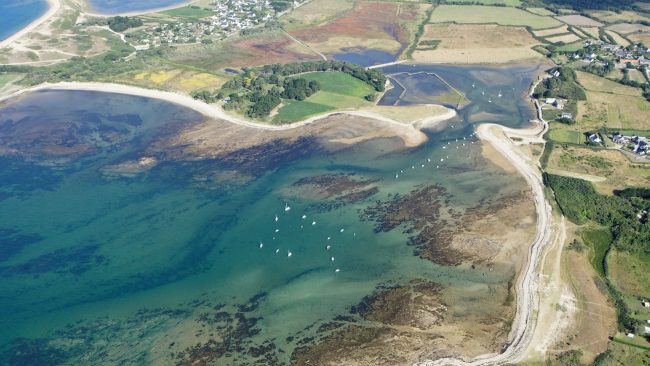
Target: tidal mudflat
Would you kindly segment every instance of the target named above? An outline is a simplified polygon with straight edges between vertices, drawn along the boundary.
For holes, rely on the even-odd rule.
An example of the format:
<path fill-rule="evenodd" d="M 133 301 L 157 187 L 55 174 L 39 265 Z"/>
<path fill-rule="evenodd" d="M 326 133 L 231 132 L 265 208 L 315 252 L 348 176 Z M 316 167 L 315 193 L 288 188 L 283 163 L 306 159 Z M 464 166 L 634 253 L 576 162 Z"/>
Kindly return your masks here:
<path fill-rule="evenodd" d="M 207 120 L 197 113 L 175 105 L 141 97 L 84 91 L 42 91 L 18 97 L 0 104 L 0 240 L 6 244 L 0 253 L 1 362 L 16 365 L 32 359 L 54 364 L 77 362 L 187 364 L 200 360 L 216 364 L 404 363 L 435 356 L 472 355 L 499 351 L 506 341 L 514 310 L 511 283 L 534 233 L 535 215 L 525 180 L 486 159 L 469 121 L 460 117 L 428 131 L 426 144 L 408 149 L 400 138 L 377 134 L 375 121 L 338 114 L 316 124 L 286 131 L 258 131 L 223 121 Z"/>

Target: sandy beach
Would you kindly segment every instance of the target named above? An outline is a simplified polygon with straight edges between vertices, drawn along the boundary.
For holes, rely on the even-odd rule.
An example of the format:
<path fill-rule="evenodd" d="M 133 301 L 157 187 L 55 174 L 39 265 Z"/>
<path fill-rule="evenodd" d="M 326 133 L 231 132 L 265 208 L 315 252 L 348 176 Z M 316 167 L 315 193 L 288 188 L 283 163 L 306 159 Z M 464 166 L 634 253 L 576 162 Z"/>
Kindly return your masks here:
<path fill-rule="evenodd" d="M 407 146 L 416 146 L 426 141 L 427 137 L 419 128 L 429 128 L 440 122 L 447 120 L 456 116 L 456 110 L 448 109 L 444 114 L 427 117 L 410 123 L 404 123 L 370 111 L 338 111 L 321 114 L 302 121 L 283 125 L 273 125 L 254 122 L 225 113 L 220 107 L 207 104 L 201 101 L 193 99 L 189 96 L 176 93 L 111 83 L 92 83 L 70 82 L 68 83 L 43 84 L 32 88 L 24 89 L 0 98 L 0 102 L 30 92 L 49 89 L 54 90 L 75 90 L 98 91 L 113 93 L 133 95 L 163 100 L 192 109 L 209 118 L 224 120 L 239 125 L 256 129 L 276 131 L 293 129 L 311 124 L 333 115 L 342 114 L 370 118 L 398 127 Z"/>
<path fill-rule="evenodd" d="M 146 14 L 159 12 L 184 7 L 194 3 L 199 0 L 189 0 L 173 5 L 162 7 L 139 11 L 124 12 L 112 13 L 98 13 L 93 11 L 90 5 L 88 0 L 82 0 L 82 5 L 84 9 L 84 14 L 95 17 L 102 17 L 125 16 L 134 16 Z"/>
<path fill-rule="evenodd" d="M 60 0 L 46 0 L 48 4 L 48 9 L 45 13 L 25 27 L 4 40 L 0 41 L 0 48 L 3 48 L 9 45 L 16 40 L 20 38 L 30 32 L 55 14 L 60 9 L 61 5 Z"/>

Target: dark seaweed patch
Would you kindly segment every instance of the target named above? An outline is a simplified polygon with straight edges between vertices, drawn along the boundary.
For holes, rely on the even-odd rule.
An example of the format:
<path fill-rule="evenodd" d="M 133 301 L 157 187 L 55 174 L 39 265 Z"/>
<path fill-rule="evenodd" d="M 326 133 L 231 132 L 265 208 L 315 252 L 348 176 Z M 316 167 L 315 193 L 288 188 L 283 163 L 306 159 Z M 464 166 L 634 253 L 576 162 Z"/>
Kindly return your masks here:
<path fill-rule="evenodd" d="M 52 272 L 61 274 L 68 273 L 79 275 L 85 273 L 94 266 L 107 263 L 107 259 L 105 256 L 96 254 L 99 248 L 95 243 L 90 245 L 61 249 L 39 256 L 21 264 L 7 267 L 0 267 L 0 274 L 3 276 L 28 275 L 34 275 Z"/>
<path fill-rule="evenodd" d="M 373 205 L 364 210 L 361 216 L 361 220 L 371 220 L 375 222 L 374 232 L 387 232 L 400 227 L 405 234 L 409 234 L 409 245 L 415 247 L 414 253 L 421 257 L 443 265 L 458 265 L 468 258 L 462 253 L 449 247 L 454 233 L 449 228 L 446 221 L 441 219 L 440 214 L 443 204 L 448 206 L 450 195 L 447 190 L 439 185 L 419 186 L 419 187 L 405 195 L 394 194 L 387 202 L 378 201 Z"/>
<path fill-rule="evenodd" d="M 0 262 L 3 262 L 22 251 L 26 247 L 43 239 L 41 236 L 33 234 L 24 234 L 16 230 L 0 228 Z"/>
<path fill-rule="evenodd" d="M 0 193 L 8 197 L 13 196 L 23 196 L 37 189 L 44 190 L 52 190 L 61 182 L 63 177 L 62 173 L 51 168 L 41 166 L 13 157 L 4 157 L 0 156 Z"/>
<path fill-rule="evenodd" d="M 16 366 L 45 366 L 66 364 L 67 359 L 66 352 L 58 348 L 52 346 L 44 339 L 33 339 L 20 338 L 13 342 L 11 349 L 5 352 L 5 360 L 9 365 Z"/>

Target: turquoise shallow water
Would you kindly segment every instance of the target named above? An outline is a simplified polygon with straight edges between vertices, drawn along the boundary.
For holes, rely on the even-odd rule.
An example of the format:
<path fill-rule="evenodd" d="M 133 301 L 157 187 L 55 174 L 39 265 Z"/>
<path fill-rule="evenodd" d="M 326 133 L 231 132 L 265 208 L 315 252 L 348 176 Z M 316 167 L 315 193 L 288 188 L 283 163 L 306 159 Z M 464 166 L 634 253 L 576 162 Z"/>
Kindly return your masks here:
<path fill-rule="evenodd" d="M 236 320 L 248 319 L 255 328 L 242 327 L 233 343 L 252 344 L 273 343 L 287 357 L 294 348 L 293 338 L 310 336 L 323 324 L 344 313 L 380 285 L 403 284 L 414 278 L 429 278 L 444 285 L 462 288 L 507 282 L 513 273 L 441 266 L 413 255 L 413 248 L 408 246 L 408 234 L 399 230 L 377 233 L 373 222 L 364 218 L 363 210 L 376 202 L 435 183 L 449 191 L 447 207 L 462 210 L 510 189 L 520 190 L 524 182 L 509 177 L 480 157 L 480 144 L 472 136 L 471 114 L 463 114 L 440 132 L 430 132 L 430 142 L 418 148 L 402 150 L 394 139 L 378 139 L 330 154 L 319 148 L 317 140 L 295 148 L 281 158 L 258 166 L 253 180 L 245 182 L 230 181 L 223 172 L 239 169 L 223 160 L 183 161 L 168 158 L 156 144 L 203 119 L 197 113 L 166 103 L 138 97 L 93 92 L 43 91 L 0 105 L 0 233 L 0 344 L 12 351 L 4 355 L 13 364 L 23 364 L 17 353 L 47 358 L 54 364 L 77 359 L 150 362 L 176 343 L 190 340 L 199 327 L 190 321 L 206 307 L 213 309 L 237 308 Z M 346 204 L 323 200 L 294 184 L 302 179 L 334 174 L 353 174 L 354 179 L 370 181 L 378 192 L 370 198 Z M 108 174 L 114 165 L 146 156 L 165 160 L 148 171 L 127 176 Z M 246 364 L 240 358 L 223 364 Z M 488 108 L 478 101 L 474 108 Z M 75 347 L 65 343 L 76 338 Z"/>
<path fill-rule="evenodd" d="M 46 0 L 4 0 L 0 2 L 0 40 L 4 40 L 29 24 L 47 11 L 48 6 Z"/>

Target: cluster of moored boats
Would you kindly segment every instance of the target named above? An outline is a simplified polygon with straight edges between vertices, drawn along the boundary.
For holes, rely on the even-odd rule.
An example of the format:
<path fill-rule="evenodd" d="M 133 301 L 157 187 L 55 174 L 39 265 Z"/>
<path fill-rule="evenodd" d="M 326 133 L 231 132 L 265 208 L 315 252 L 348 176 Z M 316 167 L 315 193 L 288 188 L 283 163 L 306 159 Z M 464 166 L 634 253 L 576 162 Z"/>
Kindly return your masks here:
<path fill-rule="evenodd" d="M 291 210 L 291 206 L 285 203 L 284 212 L 286 213 Z M 325 250 L 329 252 L 332 248 L 332 244 L 326 244 Z M 291 258 L 293 256 L 293 252 L 289 249 L 287 252 L 287 258 Z M 264 244 L 261 240 L 258 245 L 259 249 L 264 249 Z M 276 214 L 274 218 L 274 222 L 279 222 L 280 220 L 279 216 Z M 307 220 L 307 215 L 302 213 L 301 220 Z M 317 226 L 317 221 L 312 219 L 311 226 Z M 330 261 L 333 262 L 335 261 L 335 257 L 330 255 Z M 275 254 L 279 254 L 281 249 L 277 248 L 275 250 Z M 327 237 L 327 242 L 330 242 L 332 239 L 331 235 Z M 341 268 L 336 268 L 334 273 L 339 273 Z M 274 233 L 279 233 L 281 229 L 277 228 L 274 231 Z M 342 227 L 339 231 L 339 233 L 342 233 L 346 230 Z M 303 230 L 305 225 L 301 224 L 299 229 Z M 275 241 L 276 237 L 271 238 Z M 353 236 L 356 236 L 356 233 L 353 233 Z"/>

